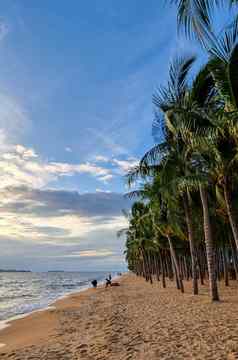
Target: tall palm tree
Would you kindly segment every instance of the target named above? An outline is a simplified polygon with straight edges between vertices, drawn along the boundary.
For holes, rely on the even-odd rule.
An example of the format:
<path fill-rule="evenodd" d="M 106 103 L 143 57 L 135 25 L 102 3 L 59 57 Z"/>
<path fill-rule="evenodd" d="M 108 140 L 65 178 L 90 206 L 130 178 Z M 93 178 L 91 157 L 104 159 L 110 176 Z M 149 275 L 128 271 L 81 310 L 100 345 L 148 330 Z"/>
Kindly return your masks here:
<path fill-rule="evenodd" d="M 191 157 L 186 145 L 181 137 L 182 122 L 180 117 L 184 118 L 187 113 L 193 111 L 193 119 L 201 120 L 201 114 L 197 115 L 198 112 L 196 102 L 199 98 L 199 106 L 204 105 L 210 96 L 211 88 L 211 80 L 208 75 L 207 68 L 201 70 L 193 83 L 192 91 L 189 92 L 187 81 L 187 77 L 190 69 L 186 64 L 186 59 L 175 62 L 176 66 L 172 64 L 170 72 L 170 79 L 167 88 L 161 89 L 154 97 L 154 102 L 157 109 L 157 114 L 162 111 L 164 112 L 167 131 L 166 136 L 167 141 L 170 145 L 168 155 L 164 158 L 162 176 L 164 185 L 165 183 L 167 188 L 170 183 L 172 186 L 171 191 L 178 194 L 178 189 L 183 202 L 184 207 L 192 264 L 193 286 L 193 293 L 198 295 L 197 268 L 197 259 L 196 254 L 192 216 L 192 200 L 190 190 L 192 184 Z M 161 155 L 161 146 L 155 145 L 144 157 L 141 162 L 145 165 L 159 159 Z M 194 57 L 187 62 L 193 63 Z M 183 68 L 187 69 L 185 74 Z M 159 119 L 159 114 L 156 118 Z"/>
<path fill-rule="evenodd" d="M 237 119 L 238 113 L 238 23 L 235 24 L 221 35 L 210 50 L 211 58 L 208 65 L 209 70 L 214 82 L 214 86 L 216 90 L 216 95 L 219 101 L 219 105 L 209 118 L 211 124 L 217 131 L 216 141 L 211 143 L 208 149 L 210 156 L 207 156 L 211 172 L 219 185 L 223 188 L 225 202 L 228 216 L 237 249 L 238 251 L 238 226 L 237 219 L 232 201 L 232 193 L 237 175 L 236 167 L 238 159 L 238 123 Z"/>
<path fill-rule="evenodd" d="M 154 103 L 158 111 L 163 113 L 164 124 L 163 125 L 165 142 L 157 145 L 147 152 L 141 161 L 140 166 L 143 171 L 154 163 L 159 163 L 161 168 L 161 176 L 163 189 L 182 197 L 187 225 L 187 229 L 190 247 L 192 263 L 193 283 L 194 294 L 198 294 L 197 277 L 197 264 L 192 217 L 192 211 L 190 190 L 201 188 L 199 189 L 203 207 L 205 243 L 206 244 L 209 275 L 211 283 L 211 295 L 213 300 L 218 300 L 218 291 L 217 291 L 213 251 L 213 245 L 212 234 L 209 216 L 206 206 L 204 194 L 205 190 L 202 185 L 201 179 L 193 170 L 193 160 L 189 146 L 183 139 L 184 127 L 184 120 L 188 119 L 195 131 L 199 127 L 203 127 L 207 120 L 207 111 L 213 104 L 213 91 L 214 83 L 206 67 L 200 72 L 194 81 L 190 90 L 186 80 L 191 66 L 194 61 L 194 57 L 187 59 L 176 59 L 171 66 L 169 74 L 169 79 L 167 87 L 160 88 L 154 99 Z M 157 119 L 161 120 L 158 114 Z M 191 132 L 189 136 L 194 136 Z"/>

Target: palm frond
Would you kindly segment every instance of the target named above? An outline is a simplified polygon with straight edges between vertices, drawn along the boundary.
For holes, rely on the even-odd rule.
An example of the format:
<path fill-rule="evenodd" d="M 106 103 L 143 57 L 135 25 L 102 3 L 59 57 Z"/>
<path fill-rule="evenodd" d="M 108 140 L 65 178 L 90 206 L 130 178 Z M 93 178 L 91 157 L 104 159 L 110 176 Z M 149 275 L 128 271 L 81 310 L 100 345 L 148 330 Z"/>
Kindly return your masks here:
<path fill-rule="evenodd" d="M 124 228 L 117 231 L 117 237 L 120 238 L 122 236 L 127 234 L 128 232 L 128 228 Z"/>
<path fill-rule="evenodd" d="M 125 194 L 124 195 L 125 198 L 131 199 L 138 198 L 142 198 L 146 196 L 146 191 L 142 189 L 141 190 L 137 190 L 131 191 Z"/>
<path fill-rule="evenodd" d="M 208 104 L 213 97 L 215 93 L 215 85 L 214 80 L 211 73 L 208 65 L 207 64 L 203 67 L 202 67 L 193 81 L 191 88 L 190 96 L 190 100 L 191 102 L 195 102 L 201 107 Z"/>
<path fill-rule="evenodd" d="M 184 31 L 187 37 L 197 39 L 206 47 L 207 42 L 208 42 L 214 37 L 211 22 L 211 18 L 213 10 L 215 6 L 222 5 L 222 0 L 171 0 L 171 3 L 175 3 L 178 7 L 177 19 L 178 29 Z"/>
<path fill-rule="evenodd" d="M 155 167 L 151 168 L 150 165 L 155 163 L 159 164 L 167 152 L 168 150 L 168 144 L 166 143 L 161 143 L 163 144 L 158 144 L 153 147 L 148 151 L 145 154 L 142 158 L 140 162 L 140 166 L 142 167 L 149 168 L 155 170 L 157 169 Z"/>
<path fill-rule="evenodd" d="M 215 57 L 210 60 L 208 65 L 214 80 L 215 86 L 218 92 L 222 98 L 225 104 L 231 103 L 232 102 L 230 88 L 229 80 L 227 76 L 227 63 L 223 61 L 218 57 Z"/>
<path fill-rule="evenodd" d="M 228 63 L 231 55 L 238 40 L 238 16 L 229 27 L 217 38 L 215 38 L 209 51 L 210 55 L 214 57 L 220 59 L 223 63 Z"/>
<path fill-rule="evenodd" d="M 138 165 L 135 166 L 129 170 L 127 174 L 125 175 L 126 181 L 129 187 L 131 187 L 136 181 L 142 177 L 143 177 L 143 174 L 141 172 L 141 167 Z"/>
<path fill-rule="evenodd" d="M 156 108 L 161 111 L 166 112 L 172 108 L 173 104 L 178 103 L 185 93 L 187 88 L 187 80 L 190 70 L 196 59 L 196 56 L 180 56 L 175 58 L 170 65 L 169 72 L 169 79 L 167 85 L 159 87 L 155 92 L 153 96 L 153 102 Z"/>
<path fill-rule="evenodd" d="M 230 87 L 231 93 L 232 102 L 235 108 L 238 109 L 238 44 L 236 44 L 231 54 L 228 65 L 228 69 L 227 73 L 228 73 Z"/>

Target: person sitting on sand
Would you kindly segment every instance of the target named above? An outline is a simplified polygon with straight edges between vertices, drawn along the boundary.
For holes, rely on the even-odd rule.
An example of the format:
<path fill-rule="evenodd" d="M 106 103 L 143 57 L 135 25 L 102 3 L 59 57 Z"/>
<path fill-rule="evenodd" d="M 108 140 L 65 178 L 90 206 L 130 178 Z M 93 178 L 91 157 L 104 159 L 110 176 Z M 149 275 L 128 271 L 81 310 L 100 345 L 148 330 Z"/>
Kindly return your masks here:
<path fill-rule="evenodd" d="M 91 283 L 94 288 L 97 288 L 97 280 L 93 280 Z"/>

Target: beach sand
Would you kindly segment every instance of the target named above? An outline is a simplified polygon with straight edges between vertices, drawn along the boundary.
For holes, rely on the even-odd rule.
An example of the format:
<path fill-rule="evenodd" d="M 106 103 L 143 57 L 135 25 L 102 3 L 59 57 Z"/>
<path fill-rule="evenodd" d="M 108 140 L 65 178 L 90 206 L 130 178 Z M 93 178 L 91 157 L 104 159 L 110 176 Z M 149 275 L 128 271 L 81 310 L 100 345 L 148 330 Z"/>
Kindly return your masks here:
<path fill-rule="evenodd" d="M 0 359 L 23 360 L 35 360 L 39 359 L 52 360 L 77 360 L 81 359 L 90 360 L 155 360 L 166 359 L 170 360 L 201 359 L 211 360 L 228 359 L 236 359 L 231 353 L 238 350 L 238 285 L 233 281 L 228 289 L 220 284 L 222 302 L 218 303 L 210 303 L 207 286 L 202 286 L 199 296 L 195 297 L 191 295 L 191 283 L 185 283 L 185 292 L 184 296 L 174 288 L 174 283 L 168 281 L 168 289 L 162 289 L 160 283 L 156 282 L 152 285 L 133 275 L 125 275 L 120 279 L 121 287 L 91 289 L 70 296 L 55 303 L 55 308 L 41 312 L 37 312 L 24 318 L 12 322 L 10 326 L 0 332 L 0 343 L 6 343 L 4 347 L 0 348 Z"/>

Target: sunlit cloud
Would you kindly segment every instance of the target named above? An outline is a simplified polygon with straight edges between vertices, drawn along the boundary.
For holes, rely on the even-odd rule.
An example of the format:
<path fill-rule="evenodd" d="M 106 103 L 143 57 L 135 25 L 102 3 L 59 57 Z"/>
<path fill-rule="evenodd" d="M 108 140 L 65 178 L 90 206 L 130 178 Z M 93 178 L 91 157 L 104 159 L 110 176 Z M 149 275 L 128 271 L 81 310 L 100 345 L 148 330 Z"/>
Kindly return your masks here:
<path fill-rule="evenodd" d="M 71 254 L 65 255 L 65 257 L 88 257 L 92 258 L 97 257 L 108 257 L 113 255 L 114 253 L 112 251 L 105 249 L 99 249 L 97 250 L 85 250 L 77 252 L 75 252 Z"/>
<path fill-rule="evenodd" d="M 54 241 L 55 243 L 64 241 L 71 243 L 73 239 L 90 238 L 90 233 L 95 232 L 116 231 L 125 226 L 125 219 L 121 214 L 121 209 L 129 207 L 129 202 L 124 199 L 122 195 L 114 193 L 104 193 L 106 192 L 80 194 L 76 192 L 65 191 L 32 189 L 24 187 L 8 187 L 0 190 L 0 235 L 24 241 L 50 242 Z"/>
<path fill-rule="evenodd" d="M 15 149 L 16 153 L 20 155 L 24 158 L 34 158 L 38 157 L 38 156 L 33 149 L 28 148 L 27 150 L 27 148 L 23 146 L 18 144 L 18 145 L 15 146 Z"/>
<path fill-rule="evenodd" d="M 44 161 L 33 149 L 25 147 L 21 145 L 9 145 L 5 148 L 6 152 L 2 152 L 0 156 L 0 189 L 9 186 L 16 186 L 25 185 L 36 188 L 45 186 L 50 182 L 58 179 L 63 176 L 72 176 L 76 174 L 87 174 L 94 177 L 103 182 L 107 182 L 112 179 L 112 175 L 110 169 L 88 162 L 84 163 L 75 164 L 60 162 Z M 4 134 L 2 134 L 3 140 L 5 142 Z M 0 140 L 1 138 L 1 132 L 0 134 Z"/>

